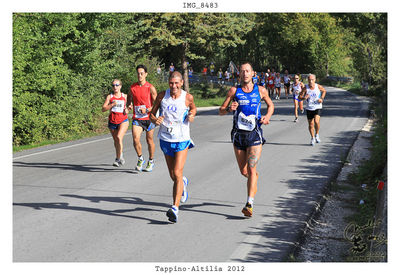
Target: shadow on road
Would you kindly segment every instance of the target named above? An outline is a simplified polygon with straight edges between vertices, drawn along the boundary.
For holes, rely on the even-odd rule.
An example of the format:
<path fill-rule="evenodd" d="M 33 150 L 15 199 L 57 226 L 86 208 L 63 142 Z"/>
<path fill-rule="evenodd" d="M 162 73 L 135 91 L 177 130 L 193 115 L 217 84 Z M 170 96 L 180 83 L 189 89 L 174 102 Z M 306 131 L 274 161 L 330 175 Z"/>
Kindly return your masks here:
<path fill-rule="evenodd" d="M 342 91 L 329 91 L 323 104 L 322 117 L 356 117 L 364 117 L 368 116 L 369 111 L 367 109 L 363 110 L 360 109 L 360 102 L 354 99 L 355 96 L 349 93 L 345 93 Z M 280 101 L 272 100 L 275 105 L 274 115 L 287 115 L 294 116 L 294 106 L 293 101 L 290 97 L 287 101 L 286 99 Z M 291 106 L 281 106 L 289 100 L 291 102 Z M 262 108 L 262 114 L 266 113 L 266 108 Z M 307 105 L 304 101 L 304 107 Z M 273 115 L 271 120 L 272 122 L 274 117 Z M 304 110 L 304 117 L 306 113 Z"/>
<path fill-rule="evenodd" d="M 31 168 L 57 169 L 62 170 L 70 170 L 82 172 L 107 172 L 126 173 L 139 174 L 132 169 L 116 168 L 109 164 L 87 164 L 83 165 L 75 164 L 62 163 L 48 162 L 30 162 L 14 161 L 12 165 L 16 167 Z"/>
<path fill-rule="evenodd" d="M 30 207 L 36 210 L 53 209 L 67 210 L 88 212 L 96 214 L 111 216 L 130 218 L 147 221 L 151 224 L 158 225 L 172 224 L 169 222 L 157 220 L 145 217 L 147 215 L 129 215 L 125 213 L 134 213 L 139 211 L 156 212 L 160 212 L 164 213 L 170 208 L 170 204 L 144 200 L 137 197 L 115 197 L 93 196 L 84 196 L 69 194 L 61 194 L 60 196 L 64 197 L 87 200 L 93 203 L 108 202 L 122 204 L 134 205 L 138 207 L 110 210 L 106 210 L 98 208 L 92 207 L 73 206 L 68 203 L 64 202 L 38 203 L 13 203 L 14 206 Z M 232 207 L 236 207 L 232 205 L 210 202 L 203 202 L 196 204 L 186 204 L 180 206 L 180 210 L 189 211 L 206 214 L 222 216 L 228 219 L 233 220 L 242 219 L 242 217 L 234 216 L 213 211 L 213 212 L 200 209 L 209 206 Z M 160 209 L 151 208 L 156 207 Z"/>
<path fill-rule="evenodd" d="M 290 193 L 280 197 L 275 200 L 273 209 L 278 209 L 276 213 L 264 215 L 263 220 L 256 228 L 250 228 L 249 231 L 243 232 L 245 235 L 252 234 L 257 234 L 262 237 L 257 244 L 252 244 L 254 247 L 251 253 L 249 253 L 246 259 L 234 259 L 232 260 L 243 262 L 286 262 L 289 254 L 293 252 L 298 244 L 296 242 L 301 239 L 302 234 L 307 227 L 305 221 L 308 221 L 315 208 L 320 201 L 322 197 L 328 190 L 329 184 L 335 180 L 343 164 L 344 158 L 348 153 L 357 136 L 357 132 L 342 132 L 337 136 L 333 138 L 329 144 L 322 144 L 316 145 L 322 147 L 319 153 L 309 158 L 302 160 L 303 166 L 292 167 L 297 175 L 294 179 L 282 180 L 282 184 L 288 184 Z M 284 256 L 282 259 L 282 251 L 286 251 Z M 265 222 L 270 220 L 273 222 Z"/>

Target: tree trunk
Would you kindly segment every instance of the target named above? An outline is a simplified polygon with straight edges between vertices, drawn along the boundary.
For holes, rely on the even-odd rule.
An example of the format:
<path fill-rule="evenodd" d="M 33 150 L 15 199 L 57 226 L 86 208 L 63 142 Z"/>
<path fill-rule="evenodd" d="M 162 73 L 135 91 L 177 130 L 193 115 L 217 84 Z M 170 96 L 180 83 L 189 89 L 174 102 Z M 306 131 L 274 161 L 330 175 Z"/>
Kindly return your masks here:
<path fill-rule="evenodd" d="M 182 48 L 182 69 L 183 75 L 184 85 L 183 89 L 187 92 L 189 92 L 189 86 L 188 71 L 187 60 L 186 58 L 187 44 L 184 44 Z"/>

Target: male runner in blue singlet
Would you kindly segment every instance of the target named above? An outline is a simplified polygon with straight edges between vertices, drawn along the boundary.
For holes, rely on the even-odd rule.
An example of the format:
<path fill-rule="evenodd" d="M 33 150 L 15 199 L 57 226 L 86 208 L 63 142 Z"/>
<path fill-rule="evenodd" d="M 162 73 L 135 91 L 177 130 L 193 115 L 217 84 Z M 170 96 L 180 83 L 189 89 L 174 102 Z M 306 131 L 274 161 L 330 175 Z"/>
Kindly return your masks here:
<path fill-rule="evenodd" d="M 269 124 L 272 115 L 274 111 L 274 106 L 265 87 L 259 86 L 253 83 L 252 78 L 254 74 L 253 69 L 251 64 L 246 62 L 240 66 L 240 84 L 235 87 L 231 87 L 227 94 L 226 98 L 219 110 L 219 115 L 224 115 L 234 110 L 233 124 L 233 128 L 231 132 L 231 137 L 234 147 L 234 151 L 241 174 L 247 178 L 247 203 L 241 212 L 247 217 L 251 217 L 253 212 L 253 207 L 254 199 L 257 189 L 258 172 L 255 170 L 262 151 L 262 146 L 265 142 L 261 125 L 264 124 Z M 268 107 L 267 115 L 263 116 L 260 114 L 261 100 L 265 101 Z M 232 105 L 228 107 L 231 101 Z"/>

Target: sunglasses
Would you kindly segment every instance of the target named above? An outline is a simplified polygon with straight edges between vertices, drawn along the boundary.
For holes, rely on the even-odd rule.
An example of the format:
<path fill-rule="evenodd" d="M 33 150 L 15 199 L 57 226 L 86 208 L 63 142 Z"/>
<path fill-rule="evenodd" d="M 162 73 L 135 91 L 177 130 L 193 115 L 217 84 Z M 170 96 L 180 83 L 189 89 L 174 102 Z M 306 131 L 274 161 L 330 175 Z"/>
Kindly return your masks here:
<path fill-rule="evenodd" d="M 117 87 L 121 85 L 119 84 L 113 84 L 110 86 L 115 87 Z"/>

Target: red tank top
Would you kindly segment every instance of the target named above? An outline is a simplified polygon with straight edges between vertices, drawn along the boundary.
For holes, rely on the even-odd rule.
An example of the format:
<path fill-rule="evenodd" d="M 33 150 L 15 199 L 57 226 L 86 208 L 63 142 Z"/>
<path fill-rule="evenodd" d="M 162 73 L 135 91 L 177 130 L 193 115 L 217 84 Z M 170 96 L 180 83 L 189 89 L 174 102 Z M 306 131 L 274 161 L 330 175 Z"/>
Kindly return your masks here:
<path fill-rule="evenodd" d="M 117 98 L 112 94 L 110 99 L 110 103 L 112 103 L 117 100 L 117 105 L 111 108 L 110 111 L 109 118 L 109 122 L 113 123 L 114 124 L 119 124 L 121 123 L 128 118 L 128 116 L 125 111 L 126 101 L 127 101 L 125 96 L 121 92 L 121 97 Z"/>
<path fill-rule="evenodd" d="M 132 118 L 136 120 L 149 120 L 149 115 L 148 113 L 144 114 L 142 114 L 138 111 L 139 107 L 151 108 L 152 106 L 150 89 L 153 85 L 148 82 L 147 81 L 144 85 L 140 86 L 139 83 L 135 83 L 130 87 L 134 109 L 133 110 L 133 116 Z"/>
<path fill-rule="evenodd" d="M 273 86 L 274 85 L 274 81 L 273 83 L 274 80 L 274 77 L 273 76 L 269 76 L 267 79 L 268 85 Z"/>

